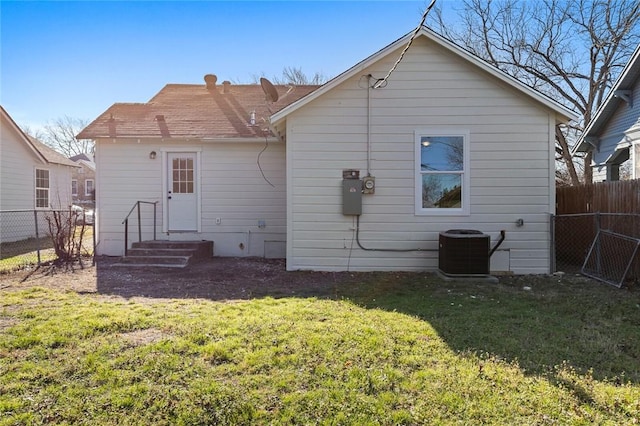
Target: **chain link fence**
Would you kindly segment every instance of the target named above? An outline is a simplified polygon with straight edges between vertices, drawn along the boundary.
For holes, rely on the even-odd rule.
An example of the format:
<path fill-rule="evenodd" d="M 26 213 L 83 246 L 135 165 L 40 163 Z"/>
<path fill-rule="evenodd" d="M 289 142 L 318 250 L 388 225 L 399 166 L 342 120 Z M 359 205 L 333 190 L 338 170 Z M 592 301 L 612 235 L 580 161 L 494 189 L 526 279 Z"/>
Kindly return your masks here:
<path fill-rule="evenodd" d="M 620 287 L 626 282 L 640 280 L 640 256 L 637 248 L 640 243 L 640 215 L 636 214 L 616 213 L 581 213 L 575 214 L 559 215 L 552 217 L 552 272 L 582 273 L 612 285 Z"/>
<path fill-rule="evenodd" d="M 14 210 L 12 211 L 0 211 L 0 273 L 4 273 L 37 266 L 49 262 L 57 260 L 58 256 L 55 250 L 52 229 L 56 234 L 54 217 L 56 213 L 70 222 L 73 229 L 69 230 L 69 234 L 75 239 L 81 239 L 78 243 L 80 248 L 79 255 L 84 256 L 93 256 L 94 239 L 93 227 L 84 223 L 82 212 L 67 210 Z M 50 222 L 54 222 L 54 228 L 50 227 Z"/>

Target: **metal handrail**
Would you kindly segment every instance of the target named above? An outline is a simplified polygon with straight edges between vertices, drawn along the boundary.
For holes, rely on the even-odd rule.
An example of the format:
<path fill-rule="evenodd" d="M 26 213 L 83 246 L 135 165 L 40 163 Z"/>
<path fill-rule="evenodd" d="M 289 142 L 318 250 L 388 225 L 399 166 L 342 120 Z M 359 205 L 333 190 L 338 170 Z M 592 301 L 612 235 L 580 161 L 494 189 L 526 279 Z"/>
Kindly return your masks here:
<path fill-rule="evenodd" d="M 140 201 L 139 199 L 133 206 L 127 215 L 122 223 L 126 226 L 124 231 L 125 237 L 124 241 L 125 245 L 124 255 L 127 256 L 128 252 L 128 229 L 129 217 L 137 207 L 138 231 L 138 242 L 142 242 L 141 221 L 141 217 L 140 204 L 149 204 L 153 205 L 153 240 L 156 241 L 157 210 L 156 205 L 157 207 L 158 202 Z"/>

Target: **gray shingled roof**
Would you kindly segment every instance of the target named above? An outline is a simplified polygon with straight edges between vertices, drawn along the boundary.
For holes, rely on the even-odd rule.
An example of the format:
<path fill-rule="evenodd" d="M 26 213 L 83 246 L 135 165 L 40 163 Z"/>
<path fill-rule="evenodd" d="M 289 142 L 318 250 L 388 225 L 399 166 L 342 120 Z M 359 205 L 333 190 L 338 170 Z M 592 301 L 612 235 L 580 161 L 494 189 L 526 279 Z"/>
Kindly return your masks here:
<path fill-rule="evenodd" d="M 76 163 L 71 160 L 67 158 L 50 147 L 41 142 L 37 139 L 31 136 L 27 135 L 29 141 L 40 154 L 50 163 L 65 165 L 65 166 L 78 167 Z"/>

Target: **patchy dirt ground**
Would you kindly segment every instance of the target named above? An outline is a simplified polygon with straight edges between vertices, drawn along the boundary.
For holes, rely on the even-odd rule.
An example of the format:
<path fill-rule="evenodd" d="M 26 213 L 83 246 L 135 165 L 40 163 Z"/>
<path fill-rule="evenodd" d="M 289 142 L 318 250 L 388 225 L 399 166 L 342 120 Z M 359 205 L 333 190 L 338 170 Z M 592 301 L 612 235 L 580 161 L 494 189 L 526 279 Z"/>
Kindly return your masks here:
<path fill-rule="evenodd" d="M 83 267 L 76 265 L 70 270 L 53 269 L 46 267 L 9 274 L 0 274 L 0 292 L 37 286 L 112 297 L 137 298 L 203 298 L 213 300 L 231 300 L 257 298 L 266 296 L 279 297 L 295 296 L 304 297 L 338 297 L 345 285 L 362 281 L 366 274 L 383 274 L 374 273 L 286 271 L 284 260 L 271 260 L 259 258 L 227 258 L 217 257 L 207 261 L 194 264 L 183 269 L 163 268 L 129 268 L 112 266 L 120 259 L 107 257 L 98 257 L 94 267 L 89 260 Z M 503 276 L 499 279 L 501 283 L 521 288 L 529 288 L 533 285 L 558 281 L 588 282 L 588 278 L 574 274 L 564 274 L 556 276 L 542 275 Z M 390 273 L 399 278 L 421 273 Z M 434 281 L 440 279 L 433 274 Z"/>
<path fill-rule="evenodd" d="M 307 296 L 331 296 L 337 285 L 354 280 L 357 274 L 345 272 L 309 272 L 303 271 L 287 272 L 284 260 L 271 260 L 259 258 L 214 258 L 210 261 L 197 263 L 184 268 L 129 268 L 112 266 L 120 259 L 100 256 L 96 261 L 96 265 L 92 266 L 90 261 L 84 263 L 84 268 L 77 264 L 70 270 L 52 269 L 46 266 L 33 270 L 0 275 L 0 289 L 14 289 L 38 286 L 75 291 L 81 293 L 96 293 L 123 297 L 182 298 L 203 298 L 215 300 L 247 299 L 255 297 L 267 296 L 280 297 L 292 295 Z"/>

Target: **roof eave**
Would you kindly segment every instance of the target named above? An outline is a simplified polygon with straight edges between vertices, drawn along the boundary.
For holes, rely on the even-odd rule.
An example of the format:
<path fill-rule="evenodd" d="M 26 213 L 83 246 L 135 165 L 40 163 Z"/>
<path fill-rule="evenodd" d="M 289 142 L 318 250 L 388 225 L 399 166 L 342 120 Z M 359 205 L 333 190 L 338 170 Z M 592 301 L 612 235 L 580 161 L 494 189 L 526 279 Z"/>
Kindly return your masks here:
<path fill-rule="evenodd" d="M 76 164 L 70 164 L 54 161 L 49 161 L 49 164 L 54 164 L 63 166 L 68 167 L 79 168 L 77 169 L 81 168 L 81 166 Z"/>
<path fill-rule="evenodd" d="M 604 101 L 598 109 L 582 134 L 571 153 L 572 156 L 579 152 L 588 152 L 595 147 L 586 141 L 585 138 L 596 136 L 601 132 L 610 117 L 618 107 L 622 100 L 616 96 L 616 91 L 623 90 L 632 89 L 640 73 L 640 43 L 636 48 L 629 61 L 612 87 Z"/>
<path fill-rule="evenodd" d="M 115 137 L 104 135 L 106 136 L 92 136 L 90 139 L 94 141 L 103 140 L 107 141 L 124 140 L 133 140 L 137 139 L 144 140 L 151 140 L 164 143 L 169 142 L 173 142 L 177 143 L 184 140 L 193 141 L 199 141 L 209 143 L 259 143 L 265 141 L 265 137 L 221 137 L 213 136 L 209 137 L 193 136 L 179 136 L 167 138 L 152 136 L 128 135 L 119 135 Z M 281 141 L 278 137 L 271 135 L 266 138 L 269 143 Z"/>

